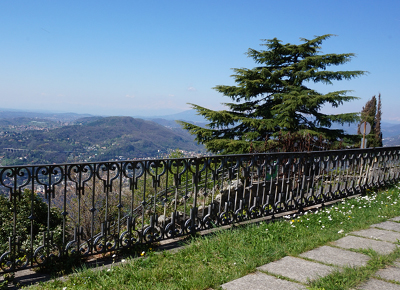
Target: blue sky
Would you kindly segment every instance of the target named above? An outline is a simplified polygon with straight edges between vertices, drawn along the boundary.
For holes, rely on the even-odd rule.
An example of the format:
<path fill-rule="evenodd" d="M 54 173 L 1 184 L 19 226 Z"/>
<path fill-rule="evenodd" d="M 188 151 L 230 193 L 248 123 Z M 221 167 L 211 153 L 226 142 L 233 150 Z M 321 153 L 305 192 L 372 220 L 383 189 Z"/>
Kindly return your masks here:
<path fill-rule="evenodd" d="M 211 88 L 217 85 L 233 85 L 232 68 L 255 67 L 255 63 L 244 55 L 248 48 L 260 49 L 261 39 L 270 39 L 276 37 L 286 43 L 300 43 L 300 37 L 311 39 L 316 35 L 337 34 L 322 44 L 322 53 L 356 53 L 356 57 L 348 64 L 330 69 L 335 70 L 361 70 L 370 71 L 368 75 L 349 81 L 339 81 L 330 86 L 318 85 L 312 87 L 324 92 L 347 89 L 362 99 L 344 105 L 335 111 L 328 107 L 323 108 L 327 112 L 358 112 L 373 95 L 382 94 L 383 121 L 400 121 L 399 73 L 400 61 L 400 0 L 364 1 L 308 1 L 292 0 L 282 1 L 236 0 L 168 1 L 84 1 L 2 0 L 0 4 L 0 108 L 113 115 L 160 115 L 180 112 L 191 108 L 187 103 L 193 103 L 213 109 L 223 109 L 221 103 L 231 101 Z"/>

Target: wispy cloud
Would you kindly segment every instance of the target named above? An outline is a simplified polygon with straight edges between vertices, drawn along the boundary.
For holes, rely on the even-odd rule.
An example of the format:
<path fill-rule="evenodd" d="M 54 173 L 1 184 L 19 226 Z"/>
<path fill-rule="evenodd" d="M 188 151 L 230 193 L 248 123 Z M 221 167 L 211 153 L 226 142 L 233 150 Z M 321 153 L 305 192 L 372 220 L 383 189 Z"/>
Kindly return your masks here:
<path fill-rule="evenodd" d="M 134 94 L 128 95 L 130 94 L 126 94 L 125 97 L 130 98 L 135 98 L 135 95 Z"/>
<path fill-rule="evenodd" d="M 197 91 L 195 90 L 197 89 L 192 86 L 191 86 L 186 89 L 189 91 Z"/>

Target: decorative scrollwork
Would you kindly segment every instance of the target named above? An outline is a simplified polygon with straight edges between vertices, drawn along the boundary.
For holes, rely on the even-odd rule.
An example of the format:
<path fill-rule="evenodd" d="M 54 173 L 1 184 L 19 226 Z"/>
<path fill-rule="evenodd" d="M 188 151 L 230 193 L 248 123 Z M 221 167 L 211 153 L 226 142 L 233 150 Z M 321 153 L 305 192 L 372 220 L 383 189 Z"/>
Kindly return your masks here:
<path fill-rule="evenodd" d="M 107 162 L 103 163 L 100 163 L 97 167 L 95 171 L 98 178 L 103 181 L 104 192 L 110 192 L 112 191 L 112 187 L 113 181 L 117 179 L 120 173 L 120 166 L 118 163 L 114 162 Z"/>
<path fill-rule="evenodd" d="M 55 199 L 55 190 L 54 192 L 55 185 L 59 184 L 62 182 L 64 175 L 64 171 L 61 165 L 50 165 L 48 166 L 40 166 L 36 168 L 36 172 L 35 176 L 37 183 L 43 185 L 45 189 L 45 197 L 47 200 L 50 196 Z"/>
<path fill-rule="evenodd" d="M 209 229 L 213 228 L 217 226 L 217 222 L 214 219 L 209 213 L 208 215 L 207 215 L 203 218 L 202 223 L 204 229 Z"/>
<path fill-rule="evenodd" d="M 247 220 L 249 215 L 247 210 L 245 209 L 239 208 L 239 209 L 235 211 L 235 216 L 234 214 L 235 219 L 237 222 L 241 222 L 245 220 Z"/>
<path fill-rule="evenodd" d="M 219 216 L 219 224 L 223 226 L 225 225 L 229 225 L 229 224 L 233 223 L 234 219 L 234 215 L 233 212 L 229 211 L 225 211 L 227 212 L 222 212 Z"/>
<path fill-rule="evenodd" d="M 53 241 L 53 233 L 51 232 L 43 232 L 43 238 L 42 245 L 37 248 L 34 252 L 33 256 L 35 260 L 39 265 L 43 265 L 54 260 L 55 260 L 61 256 L 61 251 L 57 244 L 56 245 Z"/>
<path fill-rule="evenodd" d="M 78 248 L 78 241 L 74 240 L 68 243 L 66 247 L 66 251 L 68 255 L 74 255 L 78 253 L 83 256 L 89 255 L 89 254 L 91 251 L 90 243 L 87 241 L 81 241 L 81 242 Z"/>
<path fill-rule="evenodd" d="M 94 173 L 93 172 L 93 167 L 89 164 L 75 164 L 77 165 L 72 165 L 68 167 L 67 175 L 70 181 L 74 182 L 75 183 L 76 191 L 77 195 L 84 194 L 84 184 L 91 180 Z"/>
<path fill-rule="evenodd" d="M 14 237 L 9 237 L 9 251 L 8 251 L 1 255 L 0 260 L 0 268 L 5 271 L 8 271 L 16 269 L 21 269 L 25 268 L 28 264 L 30 260 L 31 256 L 29 252 L 21 247 L 21 242 L 20 237 L 16 237 L 12 236 Z"/>
<path fill-rule="evenodd" d="M 83 228 L 80 228 L 76 227 L 74 233 L 74 240 L 71 241 L 67 243 L 66 247 L 66 251 L 68 255 L 74 255 L 79 253 L 80 255 L 84 256 L 88 255 L 91 251 L 91 246 L 89 241 L 82 239 L 83 235 Z"/>
<path fill-rule="evenodd" d="M 139 231 L 135 230 L 132 231 L 125 231 L 121 234 L 120 239 L 121 246 L 125 248 L 128 248 L 141 242 L 141 235 Z"/>
<path fill-rule="evenodd" d="M 93 248 L 96 253 L 101 253 L 114 250 L 116 248 L 117 244 L 117 238 L 113 235 L 100 235 L 95 239 L 93 244 Z"/>
<path fill-rule="evenodd" d="M 141 242 L 141 236 L 140 232 L 135 229 L 135 219 L 131 217 L 127 217 L 127 226 L 126 231 L 125 231 L 121 234 L 120 239 L 121 246 L 125 248 L 130 247 Z"/>
<path fill-rule="evenodd" d="M 48 247 L 42 246 L 38 247 L 35 251 L 34 254 L 34 258 L 38 265 L 43 265 L 47 263 L 51 263 L 51 261 L 55 260 L 60 257 L 61 253 L 60 249 L 59 248 L 56 244 L 50 244 L 52 245 L 48 245 Z"/>
<path fill-rule="evenodd" d="M 255 219 L 261 217 L 262 213 L 262 209 L 257 205 L 255 205 L 251 207 L 249 211 L 249 215 L 251 219 Z"/>
<path fill-rule="evenodd" d="M 188 163 L 183 159 L 172 159 L 174 160 L 170 160 L 168 164 L 169 170 L 173 175 L 174 177 L 174 185 L 177 186 L 181 185 L 181 181 L 183 174 L 185 174 L 187 170 L 188 166 Z"/>
<path fill-rule="evenodd" d="M 133 191 L 137 189 L 138 187 L 138 180 L 142 177 L 145 172 L 145 166 L 143 162 L 137 161 L 139 162 L 124 162 L 122 166 L 122 170 L 123 174 L 129 181 L 129 188 Z"/>
<path fill-rule="evenodd" d="M 194 218 L 186 220 L 184 227 L 186 232 L 188 233 L 192 233 L 192 234 L 200 230 L 202 226 L 202 222 L 200 218 Z"/>
<path fill-rule="evenodd" d="M 28 265 L 30 260 L 30 256 L 29 252 L 25 251 L 18 251 L 13 258 L 11 252 L 7 252 L 3 254 L 0 258 L 0 265 L 1 269 L 5 271 L 9 271 L 15 269 L 15 268 L 19 270 L 24 268 Z M 14 265 L 13 263 L 14 260 Z"/>
<path fill-rule="evenodd" d="M 183 233 L 183 231 L 180 225 L 176 223 L 172 223 L 167 224 L 164 231 L 166 237 L 169 238 L 175 238 L 181 236 Z"/>
<path fill-rule="evenodd" d="M 144 229 L 143 234 L 144 239 L 146 243 L 150 243 L 158 241 L 162 239 L 162 233 L 160 228 L 156 226 L 148 226 L 148 227 Z"/>
<path fill-rule="evenodd" d="M 31 176 L 32 176 L 31 172 L 28 168 L 24 167 L 18 167 L 14 168 L 4 168 L 0 170 L 0 184 L 5 187 L 9 189 L 9 196 L 11 200 L 13 196 L 17 195 L 20 197 L 21 193 L 21 189 L 26 186 L 31 182 Z"/>

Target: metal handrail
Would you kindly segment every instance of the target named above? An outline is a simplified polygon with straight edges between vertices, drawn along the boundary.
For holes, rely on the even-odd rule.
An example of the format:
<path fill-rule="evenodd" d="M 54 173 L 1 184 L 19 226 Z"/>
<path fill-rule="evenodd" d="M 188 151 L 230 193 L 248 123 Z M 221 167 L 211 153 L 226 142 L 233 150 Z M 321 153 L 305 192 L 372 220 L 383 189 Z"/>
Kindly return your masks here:
<path fill-rule="evenodd" d="M 149 243 L 191 234 L 211 228 L 293 210 L 301 211 L 305 207 L 326 202 L 361 193 L 371 186 L 379 187 L 398 180 L 400 172 L 400 147 L 378 148 L 307 152 L 269 153 L 207 156 L 190 158 L 164 159 L 13 166 L 0 167 L 0 191 L 10 199 L 13 213 L 10 221 L 13 226 L 3 251 L 0 255 L 0 268 L 5 272 L 43 263 L 50 263 L 72 253 L 84 256 L 111 251 L 118 251 L 126 247 L 134 247 L 139 243 Z M 31 193 L 30 221 L 32 230 L 18 237 L 16 233 L 20 231 L 17 227 L 19 200 L 25 189 Z M 40 245 L 35 242 L 38 233 L 33 230 L 35 223 L 39 222 L 34 205 L 34 194 L 40 187 L 43 191 L 42 199 L 47 207 L 47 219 L 40 221 L 47 226 Z M 50 219 L 55 207 L 62 213 L 61 234 L 56 233 Z M 76 208 L 72 202 L 73 198 L 77 200 Z M 72 234 L 69 229 L 75 229 Z"/>

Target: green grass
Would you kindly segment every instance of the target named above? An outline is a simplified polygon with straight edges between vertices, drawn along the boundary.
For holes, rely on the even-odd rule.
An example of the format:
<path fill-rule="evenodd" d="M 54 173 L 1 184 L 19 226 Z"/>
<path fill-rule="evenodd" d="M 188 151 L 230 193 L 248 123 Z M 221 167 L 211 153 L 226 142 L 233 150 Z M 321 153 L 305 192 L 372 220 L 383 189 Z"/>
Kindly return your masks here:
<path fill-rule="evenodd" d="M 136 259 L 128 259 L 120 265 L 115 266 L 108 270 L 82 270 L 68 278 L 66 282 L 58 281 L 52 281 L 35 285 L 33 289 L 107 289 L 200 289 L 217 288 L 222 284 L 255 271 L 256 267 L 279 259 L 287 255 L 294 256 L 340 238 L 352 231 L 368 228 L 372 224 L 384 221 L 391 217 L 400 216 L 399 186 L 395 185 L 378 193 L 369 190 L 367 196 L 344 200 L 326 208 L 296 216 L 286 216 L 285 219 L 272 222 L 264 222 L 242 226 L 235 226 L 228 230 L 223 230 L 211 235 L 192 239 L 185 248 L 175 253 L 163 252 L 161 254 L 147 253 L 144 258 Z M 313 289 L 324 288 L 328 283 L 321 280 L 321 284 L 312 284 Z M 361 281 L 370 274 L 363 274 Z"/>

